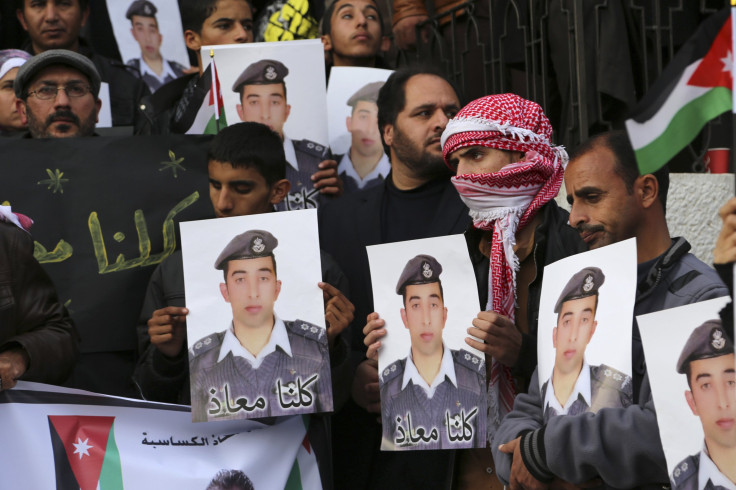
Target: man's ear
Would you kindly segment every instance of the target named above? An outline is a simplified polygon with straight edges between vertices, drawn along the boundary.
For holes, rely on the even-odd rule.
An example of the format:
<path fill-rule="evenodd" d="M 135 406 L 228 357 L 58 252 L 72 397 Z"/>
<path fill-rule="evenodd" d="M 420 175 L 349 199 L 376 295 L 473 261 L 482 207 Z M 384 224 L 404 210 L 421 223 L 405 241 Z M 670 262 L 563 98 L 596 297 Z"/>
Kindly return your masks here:
<path fill-rule="evenodd" d="M 699 416 L 692 392 L 690 390 L 686 390 L 685 393 L 685 397 L 689 407 L 694 415 Z"/>
<path fill-rule="evenodd" d="M 401 308 L 400 311 L 402 321 L 406 329 L 410 328 L 408 326 L 406 311 L 405 308 Z"/>
<path fill-rule="evenodd" d="M 27 115 L 26 111 L 27 109 L 25 101 L 24 101 L 20 99 L 16 99 L 16 108 L 21 118 L 21 122 L 23 125 L 27 125 L 28 121 Z"/>
<path fill-rule="evenodd" d="M 388 52 L 391 46 L 391 41 L 389 37 L 387 36 L 382 36 L 380 47 L 380 51 L 383 52 Z"/>
<path fill-rule="evenodd" d="M 290 104 L 286 104 L 284 121 L 285 123 L 290 114 L 291 106 Z"/>
<path fill-rule="evenodd" d="M 27 23 L 26 22 L 23 9 L 17 9 L 16 11 L 16 15 L 18 20 L 22 27 L 25 31 L 28 31 Z"/>
<path fill-rule="evenodd" d="M 348 132 L 352 133 L 352 118 L 351 116 L 347 116 L 346 119 L 346 128 Z"/>
<path fill-rule="evenodd" d="M 647 208 L 658 202 L 659 187 L 655 176 L 651 174 L 645 174 L 645 175 L 638 177 L 635 182 L 635 191 L 640 200 L 642 207 Z"/>
<path fill-rule="evenodd" d="M 82 15 L 81 25 L 83 28 L 85 24 L 88 19 L 90 12 L 90 8 L 91 7 L 87 6 L 84 11 Z"/>
<path fill-rule="evenodd" d="M 243 104 L 237 104 L 236 107 L 236 111 L 240 120 L 243 121 L 244 121 L 244 111 L 242 105 Z"/>
<path fill-rule="evenodd" d="M 556 336 L 557 332 L 557 327 L 554 327 L 552 333 L 552 338 L 553 348 L 557 348 Z"/>
<path fill-rule="evenodd" d="M 329 34 L 325 34 L 321 36 L 321 39 L 325 53 L 329 53 L 332 49 L 332 45 L 331 38 Z"/>
<path fill-rule="evenodd" d="M 392 145 L 393 140 L 394 130 L 393 124 L 386 124 L 383 129 L 383 139 L 386 145 L 386 146 L 391 147 Z"/>
<path fill-rule="evenodd" d="M 99 122 L 99 115 L 102 104 L 102 100 L 98 98 L 96 101 L 96 122 Z"/>
<path fill-rule="evenodd" d="M 278 204 L 284 200 L 288 194 L 291 187 L 290 182 L 286 179 L 281 179 L 273 184 L 271 187 L 271 194 L 269 202 L 274 205 Z"/>
<path fill-rule="evenodd" d="M 220 291 L 225 301 L 229 303 L 229 294 L 226 283 L 220 283 Z"/>
<path fill-rule="evenodd" d="M 201 39 L 200 35 L 192 30 L 188 29 L 184 31 L 184 38 L 187 48 L 193 51 L 198 53 L 200 50 L 202 45 L 201 43 Z"/>

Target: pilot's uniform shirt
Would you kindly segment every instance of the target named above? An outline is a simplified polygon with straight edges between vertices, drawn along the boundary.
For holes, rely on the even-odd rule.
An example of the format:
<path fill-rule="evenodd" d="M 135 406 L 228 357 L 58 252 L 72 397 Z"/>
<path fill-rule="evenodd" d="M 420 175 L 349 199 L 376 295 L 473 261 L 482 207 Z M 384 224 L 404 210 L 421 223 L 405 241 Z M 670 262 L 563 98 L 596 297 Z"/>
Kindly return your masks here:
<path fill-rule="evenodd" d="M 390 163 L 386 154 L 382 154 L 381 158 L 374 169 L 363 178 L 361 178 L 355 169 L 350 156 L 349 150 L 340 160 L 337 171 L 344 184 L 344 189 L 346 193 L 368 188 L 379 184 L 384 181 L 391 169 Z"/>
<path fill-rule="evenodd" d="M 330 155 L 328 147 L 308 140 L 292 140 L 285 136 L 283 144 L 287 164 L 286 169 L 286 178 L 291 184 L 291 188 L 286 198 L 275 207 L 279 210 L 287 210 L 317 208 L 323 200 L 322 194 L 313 187 L 314 183 L 311 179 L 312 175 L 320 170 L 318 166 L 323 160 L 328 159 Z"/>
<path fill-rule="evenodd" d="M 708 455 L 706 444 L 698 454 L 689 456 L 678 464 L 673 471 L 672 480 L 672 490 L 736 490 L 736 484 L 723 475 L 715 464 Z"/>
<path fill-rule="evenodd" d="M 142 57 L 140 58 L 134 58 L 128 61 L 127 65 L 133 67 L 139 71 L 143 80 L 149 88 L 152 93 L 165 84 L 177 78 L 181 77 L 184 73 L 185 67 L 177 62 L 171 61 L 164 59 L 162 63 L 163 68 L 163 72 L 160 77 L 150 68 Z"/>
<path fill-rule="evenodd" d="M 545 424 L 551 417 L 558 415 L 576 415 L 586 412 L 596 413 L 599 409 L 607 407 L 624 408 L 631 405 L 633 401 L 633 387 L 631 377 L 613 368 L 603 364 L 599 366 L 589 366 L 585 360 L 572 392 L 565 405 L 561 406 L 554 394 L 551 383 L 552 377 L 542 385 L 543 403 L 543 416 Z"/>
<path fill-rule="evenodd" d="M 428 385 L 420 376 L 411 358 L 411 353 L 408 357 L 396 361 L 383 370 L 380 389 L 383 420 L 382 449 L 389 450 L 468 448 L 473 447 L 485 447 L 486 408 L 484 379 L 485 373 L 485 364 L 482 358 L 463 350 L 456 351 L 444 348 L 440 369 L 432 384 Z M 435 428 L 437 432 L 437 440 L 411 442 L 408 431 L 410 423 L 414 437 L 421 426 L 426 439 Z M 463 412 L 474 432 L 468 440 L 450 440 L 464 432 L 461 420 Z M 402 436 L 399 427 L 403 427 L 406 437 Z"/>
<path fill-rule="evenodd" d="M 273 330 L 268 342 L 255 357 L 240 344 L 234 333 L 233 326 L 222 332 L 212 334 L 195 343 L 189 354 L 191 379 L 193 421 L 266 417 L 326 411 L 333 410 L 326 332 L 324 328 L 299 320 L 285 322 L 276 317 Z M 260 396 L 265 400 L 265 406 L 261 407 L 256 404 Z M 297 391 L 299 383 L 309 394 Z M 225 384 L 228 392 L 227 402 L 225 394 Z M 317 379 L 307 383 L 316 374 Z"/>

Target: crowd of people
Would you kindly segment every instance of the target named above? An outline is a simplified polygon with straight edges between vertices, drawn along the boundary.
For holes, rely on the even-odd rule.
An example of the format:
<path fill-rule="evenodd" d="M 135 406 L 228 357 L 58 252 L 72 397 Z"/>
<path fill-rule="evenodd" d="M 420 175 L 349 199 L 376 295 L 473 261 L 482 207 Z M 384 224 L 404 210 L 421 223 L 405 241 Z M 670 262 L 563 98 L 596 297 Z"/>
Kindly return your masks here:
<path fill-rule="evenodd" d="M 537 335 L 544 266 L 575 254 L 636 237 L 637 269 L 635 316 L 733 294 L 732 264 L 736 261 L 736 197 L 724 204 L 721 213 L 723 227 L 715 246 L 716 270 L 693 256 L 686 238 L 671 236 L 665 218 L 670 181 L 667 167 L 641 176 L 626 132 L 612 131 L 595 135 L 570 153 L 554 143 L 552 127 L 541 105 L 512 94 L 489 95 L 465 104 L 454 85 L 440 72 L 424 65 L 397 69 L 382 86 L 368 85 L 350 98 L 352 124 L 380 138 L 386 157 L 350 152 L 334 160 L 326 148 L 300 157 L 299 142 L 289 140 L 282 128 L 289 109 L 278 123 L 264 125 L 263 116 L 237 106 L 242 121 L 222 129 L 211 141 L 207 157 L 211 205 L 216 218 L 289 211 L 290 191 L 311 180 L 319 193 L 318 210 L 324 296 L 334 413 L 312 415 L 309 430 L 325 488 L 566 488 L 579 487 L 652 488 L 670 484 L 642 343 L 635 317 L 632 328 L 632 403 L 581 416 L 543 417 L 537 369 Z M 0 50 L 0 136 L 34 138 L 96 137 L 102 83 L 109 85 L 113 126 L 132 127 L 135 134 L 180 134 L 192 107 L 198 108 L 209 94 L 199 82 L 204 73 L 200 46 L 253 42 L 254 7 L 246 0 L 179 0 L 184 42 L 197 58 L 191 70 L 171 63 L 152 50 L 127 65 L 100 55 L 79 35 L 91 11 L 87 0 L 17 0 L 17 20 L 30 38 L 24 50 Z M 463 233 L 478 283 L 478 315 L 467 328 L 467 344 L 485 354 L 487 429 L 476 449 L 382 452 L 381 397 L 377 357 L 388 328 L 374 309 L 366 246 Z M 79 335 L 44 270 L 34 258 L 29 219 L 0 205 L 0 391 L 12 389 L 19 379 L 62 385 L 73 367 L 79 350 Z M 221 339 L 201 352 L 187 352 L 183 257 L 178 250 L 153 270 L 137 328 L 138 359 L 133 377 L 142 399 L 191 405 L 189 356 L 217 365 Z M 385 67 L 380 53 L 388 47 L 382 10 L 375 0 L 335 0 L 324 9 L 321 30 L 328 74 L 332 66 Z M 242 100 L 268 86 L 286 108 L 285 66 L 247 66 L 235 84 Z M 155 6 L 146 0 L 134 0 L 126 14 L 137 42 L 159 43 Z M 416 25 L 427 17 L 405 1 L 394 3 L 397 41 L 410 46 Z M 720 444 L 736 455 L 736 395 L 731 395 L 724 410 L 732 420 L 725 437 L 713 439 L 712 455 Z M 733 312 L 726 308 L 722 316 L 733 354 Z M 564 182 L 570 213 L 554 201 Z M 717 468 L 736 486 L 734 467 Z M 264 68 L 273 68 L 273 76 L 263 80 Z M 361 110 L 374 118 L 359 123 Z"/>

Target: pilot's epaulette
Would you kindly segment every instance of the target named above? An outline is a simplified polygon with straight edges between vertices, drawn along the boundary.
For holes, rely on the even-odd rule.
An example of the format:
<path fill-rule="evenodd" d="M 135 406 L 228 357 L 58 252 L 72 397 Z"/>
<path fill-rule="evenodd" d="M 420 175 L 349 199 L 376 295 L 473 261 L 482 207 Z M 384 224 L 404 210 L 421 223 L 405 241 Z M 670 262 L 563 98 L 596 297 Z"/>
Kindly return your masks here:
<path fill-rule="evenodd" d="M 302 152 L 321 159 L 325 159 L 327 156 L 329 151 L 329 147 L 309 140 L 303 139 L 305 140 L 297 140 L 293 141 L 294 143 L 295 151 Z"/>
<path fill-rule="evenodd" d="M 301 320 L 297 319 L 293 321 L 285 321 L 284 323 L 288 331 L 295 335 L 296 335 L 319 342 L 326 333 L 326 329 Z"/>
<path fill-rule="evenodd" d="M 456 363 L 474 372 L 477 372 L 485 375 L 485 360 L 479 356 L 463 349 L 451 351 Z"/>
<path fill-rule="evenodd" d="M 633 387 L 631 377 L 624 373 L 602 363 L 600 366 L 591 366 L 592 377 L 602 383 L 604 385 L 616 389 L 625 393 L 633 394 Z"/>
<path fill-rule="evenodd" d="M 679 487 L 687 480 L 692 477 L 696 477 L 698 470 L 698 459 L 699 455 L 690 455 L 682 461 L 674 468 L 672 476 L 674 481 L 674 487 Z"/>
<path fill-rule="evenodd" d="M 405 358 L 403 358 L 395 361 L 385 368 L 381 373 L 381 379 L 383 384 L 384 384 L 395 378 L 400 375 L 403 375 L 404 369 Z"/>
<path fill-rule="evenodd" d="M 224 333 L 222 332 L 211 334 L 199 340 L 194 344 L 190 350 L 190 356 L 195 357 L 201 355 L 210 350 L 221 345 Z"/>

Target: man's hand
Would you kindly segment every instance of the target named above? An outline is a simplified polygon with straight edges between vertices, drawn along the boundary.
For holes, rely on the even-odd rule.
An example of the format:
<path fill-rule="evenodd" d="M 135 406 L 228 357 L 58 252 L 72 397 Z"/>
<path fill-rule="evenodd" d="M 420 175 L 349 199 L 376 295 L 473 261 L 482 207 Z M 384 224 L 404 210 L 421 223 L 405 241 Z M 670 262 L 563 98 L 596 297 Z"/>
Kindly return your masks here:
<path fill-rule="evenodd" d="M 736 262 L 736 197 L 729 199 L 720 209 L 719 212 L 723 225 L 717 239 L 713 254 L 715 264 L 727 264 L 732 262 Z"/>
<path fill-rule="evenodd" d="M 353 399 L 359 406 L 372 413 L 380 413 L 380 395 L 378 377 L 378 365 L 377 361 L 369 359 L 358 365 L 353 383 L 352 392 Z"/>
<path fill-rule="evenodd" d="M 416 33 L 416 26 L 428 19 L 428 15 L 415 15 L 401 19 L 393 26 L 394 42 L 395 44 L 400 50 L 415 49 L 417 44 Z M 429 37 L 428 26 L 425 26 L 421 31 L 422 41 L 427 42 Z"/>
<path fill-rule="evenodd" d="M 485 342 L 485 344 L 473 338 L 465 338 L 467 344 L 494 358 L 503 364 L 510 367 L 516 364 L 522 344 L 522 334 L 511 320 L 492 311 L 485 311 L 479 313 L 472 322 L 473 326 L 467 330 L 468 334 Z"/>
<path fill-rule="evenodd" d="M 367 316 L 367 323 L 363 329 L 364 339 L 364 343 L 368 348 L 366 355 L 367 358 L 377 362 L 378 358 L 378 350 L 381 345 L 380 339 L 386 335 L 385 325 L 385 321 L 379 317 L 379 313 L 373 312 Z"/>
<path fill-rule="evenodd" d="M 18 378 L 24 374 L 28 368 L 29 362 L 29 358 L 27 353 L 23 347 L 15 347 L 0 353 L 0 391 L 13 388 L 16 384 Z"/>
<path fill-rule="evenodd" d="M 512 460 L 511 473 L 509 479 L 509 484 L 508 488 L 511 490 L 524 489 L 535 490 L 542 489 L 546 489 L 547 485 L 535 479 L 524 465 L 520 450 L 520 437 L 499 446 L 499 450 L 504 453 L 512 455 Z"/>
<path fill-rule="evenodd" d="M 177 356 L 181 353 L 186 341 L 186 316 L 188 313 L 188 309 L 180 307 L 170 306 L 154 311 L 153 316 L 148 321 L 148 333 L 153 345 L 166 356 L 172 358 Z"/>
<path fill-rule="evenodd" d="M 324 282 L 319 282 L 318 285 L 323 291 L 323 296 L 325 303 L 325 320 L 327 328 L 328 343 L 330 348 L 334 347 L 335 340 L 340 333 L 353 321 L 355 307 L 336 287 Z"/>
<path fill-rule="evenodd" d="M 342 195 L 344 191 L 342 180 L 339 178 L 337 170 L 338 163 L 334 160 L 323 160 L 318 166 L 320 170 L 314 173 L 311 177 L 314 184 L 314 188 L 319 189 L 320 194 L 327 194 L 337 198 Z"/>

